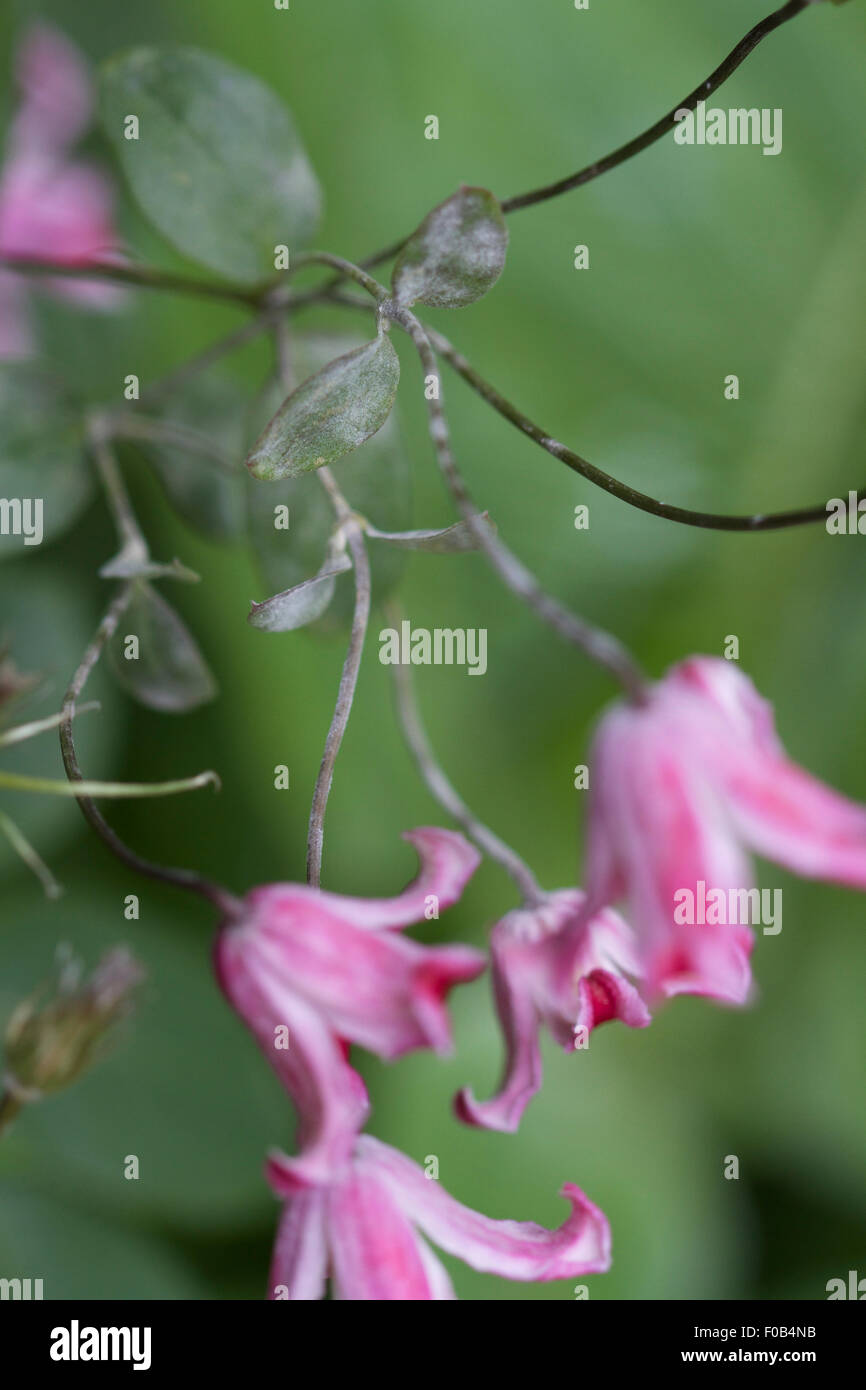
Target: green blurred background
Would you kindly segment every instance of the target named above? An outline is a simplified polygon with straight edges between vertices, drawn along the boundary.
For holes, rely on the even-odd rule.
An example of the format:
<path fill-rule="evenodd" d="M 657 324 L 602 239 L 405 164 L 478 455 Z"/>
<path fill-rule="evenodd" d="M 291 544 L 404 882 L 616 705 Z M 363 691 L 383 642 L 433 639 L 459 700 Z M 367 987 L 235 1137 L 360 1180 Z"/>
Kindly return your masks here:
<path fill-rule="evenodd" d="M 771 510 L 819 501 L 863 484 L 866 191 L 863 163 L 866 9 L 820 5 L 765 41 L 713 104 L 784 108 L 784 153 L 765 159 L 757 148 L 685 149 L 668 140 L 586 189 L 513 216 L 507 273 L 490 297 L 459 314 L 429 314 L 483 372 L 539 422 L 605 468 L 662 499 L 722 511 Z M 589 1281 L 592 1299 L 824 1298 L 826 1281 L 866 1267 L 863 900 L 848 891 L 802 883 L 761 865 L 764 886 L 784 886 L 784 931 L 757 941 L 755 1004 L 740 1013 L 688 998 L 672 1002 L 644 1033 L 606 1027 L 575 1057 L 545 1045 L 545 1085 L 515 1137 L 471 1132 L 450 1118 L 450 1095 L 464 1082 L 489 1095 L 501 1062 L 486 978 L 455 995 L 456 1058 L 411 1057 L 391 1067 L 363 1060 L 374 1106 L 372 1130 L 419 1160 L 435 1153 L 446 1188 L 492 1215 L 559 1223 L 561 1182 L 575 1180 L 607 1211 L 614 1231 L 614 1269 Z M 25 1114 L 0 1149 L 0 1275 L 43 1277 L 46 1297 L 261 1298 L 277 1210 L 260 1175 L 266 1146 L 291 1143 L 291 1110 L 245 1032 L 225 1008 L 208 973 L 212 918 L 198 902 L 134 879 L 112 862 L 69 804 L 3 796 L 68 888 L 54 905 L 10 859 L 3 858 L 0 1014 L 47 974 L 57 941 L 69 941 L 92 962 L 107 944 L 129 942 L 150 972 L 140 1014 L 115 1055 L 70 1092 Z M 97 61 L 135 42 L 182 41 L 216 52 L 262 76 L 291 106 L 327 196 L 320 246 L 358 259 L 406 231 L 463 180 L 506 196 L 566 174 L 646 127 L 711 70 L 770 3 L 612 0 L 577 13 L 569 0 L 364 0 L 294 0 L 287 14 L 263 0 L 95 0 L 73 7 L 58 1 L 5 9 L 2 71 L 17 27 L 35 14 L 55 20 Z M 475 494 L 552 591 L 629 642 L 652 674 L 691 651 L 721 653 L 727 634 L 739 636 L 742 666 L 776 705 L 781 734 L 793 756 L 847 794 L 866 801 L 863 653 L 866 636 L 863 541 L 813 527 L 766 535 L 723 535 L 677 527 L 618 504 L 542 454 L 449 375 L 444 382 L 458 451 Z M 104 712 L 80 724 L 81 754 L 88 773 L 149 780 L 217 767 L 224 790 L 111 811 L 124 836 L 144 853 L 211 873 L 239 892 L 260 881 L 301 877 L 309 800 L 343 657 L 339 636 L 259 634 L 244 623 L 249 600 L 266 594 L 244 547 L 207 544 L 174 518 L 142 456 L 128 449 L 123 464 L 156 556 L 179 556 L 203 575 L 199 587 L 170 589 L 218 676 L 221 697 L 197 715 L 163 717 L 135 708 L 99 673 Z M 468 800 L 556 888 L 579 877 L 585 797 L 571 783 L 611 683 L 501 592 L 479 557 L 412 556 L 401 595 L 413 624 L 489 629 L 489 674 L 476 681 L 457 668 L 422 668 L 417 685 L 436 750 Z M 397 892 L 414 869 L 401 829 L 443 819 L 415 776 L 394 724 L 387 670 L 377 663 L 377 614 L 327 818 L 324 884 L 353 894 Z M 95 573 L 115 544 L 102 504 L 94 503 L 72 534 L 0 569 L 0 626 L 22 667 L 47 672 L 50 685 L 31 713 L 53 710 L 107 597 Z M 238 312 L 202 302 L 141 295 L 119 317 L 84 316 L 40 299 L 46 356 L 96 400 L 117 401 L 127 371 L 147 382 L 240 321 Z M 425 435 L 422 399 L 404 385 L 401 412 L 411 458 L 415 526 L 452 520 Z M 459 905 L 423 936 L 478 942 L 515 896 L 498 868 L 483 866 Z M 573 1298 L 570 1285 L 516 1286 L 447 1261 L 462 1299 Z M 122 230 L 137 258 L 181 266 L 122 193 Z M 251 395 L 269 368 L 261 344 L 231 362 L 238 385 Z M 51 735 L 13 765 L 60 774 Z M 331 309 L 309 324 L 358 332 Z M 140 893 L 141 921 L 123 920 L 123 896 Z M 291 791 L 272 789 L 276 763 L 290 765 Z M 591 270 L 573 270 L 574 244 L 589 244 Z M 576 503 L 590 504 L 590 531 L 573 530 Z M 123 1179 L 124 1155 L 139 1155 L 141 1180 Z M 723 399 L 726 374 L 740 376 L 740 401 Z M 428 113 L 440 116 L 439 142 L 422 138 Z M 723 1179 L 725 1155 L 740 1157 L 740 1180 Z M 406 382 L 416 370 L 400 344 Z"/>

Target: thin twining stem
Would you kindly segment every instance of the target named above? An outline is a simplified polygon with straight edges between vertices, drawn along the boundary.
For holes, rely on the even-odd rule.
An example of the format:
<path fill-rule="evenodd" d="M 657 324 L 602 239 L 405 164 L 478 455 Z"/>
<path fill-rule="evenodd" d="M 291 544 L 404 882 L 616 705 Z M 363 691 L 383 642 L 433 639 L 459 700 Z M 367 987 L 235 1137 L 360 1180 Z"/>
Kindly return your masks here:
<path fill-rule="evenodd" d="M 314 792 L 309 822 L 306 861 L 307 882 L 316 888 L 320 885 L 325 815 L 336 761 L 352 708 L 369 618 L 371 599 L 371 578 L 368 558 L 361 528 L 341 494 L 329 469 L 324 466 L 318 470 L 318 476 L 330 495 L 338 521 L 343 525 L 345 538 L 352 559 L 355 588 L 355 601 L 351 629 L 335 707 L 328 733 Z"/>
<path fill-rule="evenodd" d="M 236 461 L 208 436 L 183 424 L 139 414 L 137 412 L 121 410 L 105 417 L 105 422 L 112 438 L 158 444 L 200 457 L 211 463 L 220 471 L 233 475 L 237 473 Z"/>
<path fill-rule="evenodd" d="M 692 527 L 729 531 L 766 531 L 826 520 L 827 512 L 826 501 L 800 509 L 765 514 L 741 515 L 709 513 L 681 507 L 652 498 L 600 469 L 551 436 L 502 395 L 478 373 L 450 342 L 437 331 L 424 327 L 433 347 L 484 400 L 511 423 L 554 457 L 588 480 L 629 505 L 656 516 Z M 857 497 L 866 497 L 866 488 Z"/>
<path fill-rule="evenodd" d="M 451 446 L 449 426 L 441 403 L 441 383 L 437 360 L 424 328 L 412 313 L 389 300 L 382 310 L 409 333 L 418 352 L 425 377 L 433 377 L 439 384 L 439 399 L 425 392 L 431 436 L 440 470 L 459 511 L 473 532 L 478 544 L 505 585 L 563 638 L 576 646 L 615 677 L 633 701 L 640 703 L 645 699 L 645 679 L 635 660 L 623 644 L 612 635 L 585 622 L 545 591 L 532 573 L 479 516 L 479 511 L 461 475 Z"/>
<path fill-rule="evenodd" d="M 695 110 L 699 101 L 708 97 L 726 81 L 765 37 L 819 0 L 789 0 L 786 4 L 752 28 L 708 78 L 652 127 L 604 157 L 561 180 L 526 193 L 510 197 L 501 202 L 502 211 L 507 214 L 552 198 L 592 181 L 635 156 L 662 138 L 676 126 L 676 112 L 682 109 Z M 404 238 L 366 257 L 358 264 L 367 271 L 394 258 L 402 249 L 409 237 Z M 324 292 L 335 290 L 344 277 L 340 273 L 322 286 Z"/>
<path fill-rule="evenodd" d="M 108 425 L 102 417 L 94 416 L 88 423 L 88 441 L 115 525 L 122 548 L 128 554 L 146 562 L 149 556 L 149 547 L 136 518 L 114 451 L 111 446 Z"/>
<path fill-rule="evenodd" d="M 437 762 L 424 727 L 415 695 L 409 667 L 398 663 L 392 666 L 396 707 L 404 738 L 421 776 L 432 796 L 489 858 L 499 864 L 510 876 L 518 888 L 527 907 L 538 907 L 546 897 L 530 868 L 519 855 L 473 814 Z M 389 622 L 398 630 L 404 614 L 396 604 L 390 603 L 385 606 Z"/>
<path fill-rule="evenodd" d="M 214 905 L 226 918 L 242 916 L 242 904 L 225 888 L 192 871 L 161 866 L 143 858 L 128 847 L 108 824 L 90 797 L 79 794 L 77 800 L 85 819 L 115 856 L 128 867 L 142 875 L 198 894 Z M 69 684 L 64 697 L 62 721 L 60 727 L 60 746 L 67 777 L 71 783 L 83 783 L 83 779 L 74 743 L 73 722 L 76 712 L 76 703 L 105 646 L 112 638 L 132 596 L 133 583 L 125 583 L 112 601 Z M 201 779 L 190 779 L 185 786 L 181 783 L 175 784 L 177 790 L 187 790 L 194 783 L 201 785 Z M 212 782 L 217 780 L 214 773 L 201 775 Z"/>
<path fill-rule="evenodd" d="M 526 193 L 507 198 L 501 204 L 503 211 L 509 213 L 560 195 L 593 180 L 638 154 L 670 132 L 676 126 L 676 112 L 683 109 L 694 110 L 699 102 L 713 93 L 728 79 L 766 36 L 820 0 L 789 0 L 786 4 L 753 27 L 706 80 L 654 125 L 608 155 L 561 180 Z M 103 279 L 142 288 L 182 293 L 237 302 L 255 310 L 263 308 L 274 291 L 275 281 L 248 288 L 228 283 L 205 281 L 152 267 L 99 262 L 74 266 L 12 257 L 0 257 L 0 268 L 27 274 Z M 292 270 L 305 263 L 329 265 L 338 273 L 320 288 L 325 292 L 336 287 L 350 274 L 347 263 L 338 264 L 339 258 L 307 253 L 293 261 Z M 406 236 L 363 259 L 355 269 L 372 269 L 396 256 L 406 243 Z M 300 296 L 300 301 L 311 302 L 317 294 L 313 292 Z"/>
<path fill-rule="evenodd" d="M 272 287 L 268 284 L 249 288 L 228 282 L 208 281 L 149 266 L 101 261 L 70 263 L 53 263 L 45 260 L 3 256 L 0 260 L 0 268 L 21 274 L 106 281 L 134 287 L 215 299 L 240 304 L 248 308 L 260 309 Z"/>
<path fill-rule="evenodd" d="M 371 576 L 362 528 L 328 466 L 317 469 L 317 478 L 329 497 L 336 521 L 351 555 L 355 590 L 355 599 L 351 629 L 334 710 L 328 732 L 311 803 L 306 850 L 306 880 L 312 887 L 320 887 L 324 839 L 324 822 L 336 763 L 353 705 L 371 608 Z M 290 335 L 285 318 L 274 325 L 274 342 L 278 375 L 286 391 L 291 391 L 295 384 Z M 350 275 L 358 269 L 324 253 L 312 253 L 315 261 L 326 258 L 327 263 L 344 265 Z M 380 285 L 371 291 L 379 300 L 385 293 Z"/>
<path fill-rule="evenodd" d="M 753 27 L 710 75 L 655 124 L 608 155 L 565 178 L 523 194 L 510 197 L 501 204 L 503 212 L 508 213 L 554 198 L 595 179 L 642 152 L 676 127 L 676 113 L 681 110 L 695 111 L 700 100 L 706 99 L 730 77 L 765 37 L 820 0 L 789 0 L 786 4 Z"/>
<path fill-rule="evenodd" d="M 21 860 L 35 876 L 41 884 L 47 898 L 55 899 L 62 895 L 62 887 L 36 850 L 13 820 L 0 810 L 0 830 Z"/>

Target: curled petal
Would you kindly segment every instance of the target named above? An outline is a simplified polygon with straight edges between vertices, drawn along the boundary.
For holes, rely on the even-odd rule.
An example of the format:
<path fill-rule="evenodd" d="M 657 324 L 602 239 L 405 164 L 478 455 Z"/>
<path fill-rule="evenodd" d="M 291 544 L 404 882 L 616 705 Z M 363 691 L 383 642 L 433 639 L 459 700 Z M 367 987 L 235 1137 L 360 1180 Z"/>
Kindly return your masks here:
<path fill-rule="evenodd" d="M 495 1003 L 506 1046 L 504 1069 L 498 1093 L 487 1102 L 478 1102 L 470 1088 L 462 1089 L 455 1098 L 455 1112 L 464 1123 L 505 1132 L 516 1132 L 526 1106 L 542 1085 L 542 1063 L 538 1038 L 540 1019 L 528 978 L 532 963 L 530 952 L 495 927 L 491 941 L 491 968 Z"/>
<path fill-rule="evenodd" d="M 378 1178 L 411 1221 L 422 1229 L 435 1244 L 476 1269 L 521 1281 L 546 1281 L 606 1271 L 610 1264 L 610 1233 L 606 1217 L 574 1184 L 565 1184 L 560 1193 L 570 1202 L 573 1209 L 563 1225 L 552 1231 L 533 1223 L 490 1219 L 459 1203 L 444 1191 L 437 1181 L 428 1179 L 418 1166 L 389 1146 L 365 1134 L 359 1139 L 356 1151 L 356 1171 Z"/>
<path fill-rule="evenodd" d="M 423 920 L 432 899 L 440 912 L 458 901 L 466 884 L 480 863 L 480 854 L 463 836 L 456 832 L 433 827 L 423 827 L 404 833 L 402 837 L 416 848 L 420 862 L 420 872 L 401 894 L 395 898 L 377 899 L 338 897 L 340 915 L 357 926 L 377 929 L 406 926 Z M 326 901 L 331 895 L 325 893 L 320 896 Z"/>
<path fill-rule="evenodd" d="M 250 921 L 234 929 L 237 949 L 244 953 L 246 968 L 257 977 L 274 1010 L 283 1008 L 281 1001 L 290 994 L 302 997 L 317 1011 L 334 1033 L 389 1059 L 417 1047 L 428 1047 L 447 1053 L 451 1039 L 445 999 L 451 987 L 478 977 L 487 963 L 482 953 L 459 945 L 427 947 L 393 933 L 358 930 L 335 906 L 343 901 L 325 893 L 314 899 L 304 890 L 276 884 L 251 896 L 254 905 Z"/>
<path fill-rule="evenodd" d="M 314 1301 L 323 1298 L 326 1287 L 329 1258 L 326 1221 L 327 1197 L 323 1192 L 312 1190 L 295 1194 L 286 1204 L 278 1229 L 268 1281 L 268 1298 L 298 1301 Z"/>
<path fill-rule="evenodd" d="M 273 991 L 249 969 L 248 959 L 232 928 L 222 928 L 215 947 L 215 972 L 225 995 L 250 1028 L 264 1055 L 293 1099 L 299 1118 L 299 1157 L 291 1161 L 292 1188 L 328 1181 L 345 1166 L 357 1133 L 367 1118 L 368 1104 L 365 1087 L 359 1075 L 348 1064 L 343 1046 L 316 1010 L 295 993 Z"/>
<path fill-rule="evenodd" d="M 577 1027 L 588 1031 L 614 1017 L 633 1027 L 645 1027 L 651 1018 L 638 991 L 622 972 L 639 975 L 640 969 L 630 929 L 619 915 L 609 910 L 585 918 L 585 895 L 573 889 L 553 894 L 540 908 L 511 912 L 492 930 L 491 949 L 495 1004 L 507 1046 L 504 1073 L 498 1094 L 488 1102 L 478 1102 L 469 1089 L 460 1092 L 454 1106 L 463 1122 L 514 1133 L 526 1106 L 541 1084 L 541 1063 L 537 1030 L 543 1022 L 562 1046 L 574 1051 Z"/>
<path fill-rule="evenodd" d="M 736 832 L 754 851 L 804 876 L 824 879 L 866 889 L 866 809 L 831 789 L 789 759 L 776 733 L 771 705 L 758 695 L 751 681 L 731 663 L 718 658 L 693 658 L 673 670 L 663 684 L 674 690 L 688 691 L 707 708 L 693 712 L 697 732 L 703 734 L 703 755 L 722 788 Z M 709 722 L 707 711 L 717 716 L 717 727 Z"/>

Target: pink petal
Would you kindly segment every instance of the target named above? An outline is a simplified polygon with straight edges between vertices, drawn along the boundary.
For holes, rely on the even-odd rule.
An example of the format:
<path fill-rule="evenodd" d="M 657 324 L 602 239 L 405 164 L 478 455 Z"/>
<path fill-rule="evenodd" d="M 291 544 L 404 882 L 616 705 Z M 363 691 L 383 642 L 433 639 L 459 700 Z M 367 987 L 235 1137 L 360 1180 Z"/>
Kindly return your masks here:
<path fill-rule="evenodd" d="M 418 1225 L 436 1245 L 455 1255 L 474 1268 L 511 1279 L 538 1282 L 602 1272 L 610 1266 L 610 1234 L 607 1219 L 573 1184 L 565 1184 L 560 1193 L 572 1204 L 571 1215 L 554 1232 L 530 1222 L 489 1219 L 458 1202 L 444 1191 L 437 1181 L 428 1179 L 420 1168 L 396 1150 L 365 1134 L 359 1139 L 356 1151 L 356 1171 L 381 1182 L 412 1223 Z"/>
<path fill-rule="evenodd" d="M 90 122 L 92 110 L 91 82 L 87 67 L 78 49 L 58 29 L 43 23 L 35 23 L 28 28 L 16 56 L 16 78 L 21 94 L 21 103 L 14 120 L 12 137 L 15 144 L 24 143 L 48 151 L 63 152 L 76 142 Z"/>
<path fill-rule="evenodd" d="M 866 808 L 840 795 L 792 762 L 786 755 L 775 731 L 771 706 L 758 695 L 750 680 L 732 663 L 712 658 L 695 658 L 671 671 L 664 684 L 689 690 L 709 707 L 704 713 L 705 723 L 715 714 L 717 727 L 707 741 L 705 755 L 727 797 L 730 813 L 739 834 L 754 850 L 800 874 L 866 889 Z"/>
<path fill-rule="evenodd" d="M 325 1294 L 329 1259 L 326 1222 L 327 1197 L 325 1192 L 313 1190 L 294 1195 L 286 1204 L 278 1228 L 268 1280 L 268 1299 L 285 1299 L 287 1290 L 289 1300 L 296 1301 L 315 1301 L 323 1298 Z"/>
<path fill-rule="evenodd" d="M 76 267 L 116 259 L 117 238 L 112 219 L 112 201 L 109 183 L 97 172 L 81 164 L 59 164 L 39 156 L 23 155 L 8 162 L 0 186 L 0 254 L 10 259 L 39 260 Z M 52 289 L 68 298 L 109 306 L 119 300 L 116 287 L 102 283 L 59 279 L 51 282 Z"/>
<path fill-rule="evenodd" d="M 464 888 L 481 861 L 479 852 L 459 833 L 433 827 L 423 827 L 403 833 L 402 838 L 414 846 L 420 859 L 420 873 L 398 897 L 379 899 L 336 897 L 340 916 L 357 926 L 378 930 L 409 925 L 424 920 L 433 899 L 439 912 L 458 902 Z M 322 892 L 319 896 L 325 901 L 336 896 Z"/>
<path fill-rule="evenodd" d="M 517 1132 L 524 1109 L 542 1085 L 542 1062 L 538 1040 L 540 1018 L 532 983 L 537 967 L 531 951 L 514 940 L 504 923 L 498 923 L 491 935 L 491 968 L 495 1004 L 506 1047 L 503 1075 L 497 1094 L 488 1101 L 479 1102 L 470 1088 L 463 1088 L 455 1098 L 455 1113 L 464 1123 L 505 1132 Z"/>
<path fill-rule="evenodd" d="M 524 1109 L 541 1084 L 541 1062 L 537 1032 L 543 1021 L 557 1041 L 571 1051 L 576 1047 L 575 1028 L 579 1024 L 589 1030 L 614 1017 L 633 1027 L 646 1027 L 651 1018 L 635 986 L 619 972 L 641 973 L 629 927 L 617 914 L 608 910 L 586 921 L 583 916 L 585 895 L 575 890 L 564 890 L 550 896 L 542 908 L 510 912 L 493 930 L 491 938 L 492 971 L 497 1012 L 506 1042 L 506 1060 L 499 1092 L 488 1102 L 478 1102 L 468 1088 L 460 1092 L 454 1101 L 458 1117 L 467 1123 L 508 1132 L 516 1131 Z"/>
<path fill-rule="evenodd" d="M 603 904 L 613 884 L 626 886 L 632 920 L 638 930 L 649 994 L 697 993 L 736 1003 L 743 1002 L 750 987 L 749 955 L 753 939 L 748 927 L 740 925 L 679 925 L 674 919 L 678 893 L 685 889 L 697 894 L 700 881 L 714 889 L 749 888 L 751 872 L 742 852 L 721 790 L 706 769 L 702 736 L 695 730 L 687 701 L 656 696 L 648 708 L 614 708 L 601 723 L 592 752 L 593 779 L 588 894 L 594 905 Z"/>
<path fill-rule="evenodd" d="M 260 991 L 268 995 L 275 1009 L 286 994 L 301 997 L 321 1015 L 333 1032 L 384 1057 L 393 1058 L 413 1048 L 428 1047 L 447 1053 L 451 1039 L 445 996 L 454 985 L 477 978 L 487 963 L 483 954 L 459 945 L 428 947 L 389 932 L 362 931 L 341 916 L 335 895 L 312 895 L 291 885 L 274 885 L 250 894 L 251 917 L 233 930 L 237 951 L 243 956 L 245 969 L 259 981 Z"/>
<path fill-rule="evenodd" d="M 332 1188 L 328 1200 L 335 1297 L 340 1300 L 367 1301 L 430 1301 L 449 1297 L 443 1271 L 427 1250 L 392 1195 L 389 1185 L 371 1171 L 354 1170 L 350 1176 Z"/>
<path fill-rule="evenodd" d="M 266 979 L 261 979 L 249 970 L 246 957 L 234 928 L 222 928 L 216 942 L 214 961 L 218 981 L 228 999 L 255 1036 L 259 1046 L 293 1100 L 299 1116 L 299 1157 L 292 1161 L 291 1170 L 294 1188 L 328 1181 L 343 1168 L 369 1111 L 366 1091 L 360 1076 L 349 1065 L 340 1042 L 316 1010 L 293 992 L 274 990 Z M 274 1030 L 288 1029 L 288 1048 L 275 1045 L 284 1039 Z"/>

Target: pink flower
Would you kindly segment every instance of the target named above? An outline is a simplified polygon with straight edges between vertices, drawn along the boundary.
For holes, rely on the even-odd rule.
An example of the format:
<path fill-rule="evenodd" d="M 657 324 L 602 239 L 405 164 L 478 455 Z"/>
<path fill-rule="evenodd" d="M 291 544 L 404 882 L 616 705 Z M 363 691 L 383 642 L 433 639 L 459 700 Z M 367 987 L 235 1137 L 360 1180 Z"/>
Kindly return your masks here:
<path fill-rule="evenodd" d="M 479 861 L 478 852 L 455 832 L 425 827 L 406 834 L 421 859 L 421 873 L 399 897 L 385 899 L 354 899 L 295 884 L 271 885 L 253 890 L 245 900 L 248 915 L 220 929 L 214 959 L 221 988 L 248 1026 L 294 1100 L 300 1116 L 301 1168 L 309 1182 L 318 1182 L 345 1161 L 368 1110 L 363 1083 L 348 1063 L 346 1043 L 356 1043 L 384 1058 L 395 1058 L 414 1048 L 429 1047 L 440 1053 L 449 1051 L 451 1038 L 445 999 L 453 985 L 474 979 L 487 965 L 484 955 L 461 945 L 423 946 L 391 930 L 419 921 L 456 902 Z"/>
<path fill-rule="evenodd" d="M 336 1299 L 363 1301 L 418 1301 L 454 1299 L 455 1295 L 448 1276 L 424 1237 L 479 1270 L 522 1281 L 550 1281 L 607 1271 L 610 1264 L 610 1234 L 606 1218 L 575 1185 L 565 1184 L 561 1194 L 571 1202 L 571 1215 L 553 1232 L 533 1223 L 490 1219 L 459 1203 L 400 1152 L 369 1136 L 359 1137 L 345 1169 L 324 1186 L 299 1190 L 293 1161 L 276 1154 L 269 1159 L 267 1173 L 272 1189 L 287 1201 L 277 1237 L 269 1279 L 269 1298 L 308 1301 L 322 1299 L 329 1275 Z"/>
<path fill-rule="evenodd" d="M 17 55 L 16 76 L 21 96 L 8 136 L 6 161 L 0 177 L 0 258 L 38 260 L 73 266 L 117 258 L 117 239 L 113 223 L 111 187 L 98 171 L 69 158 L 69 151 L 89 124 L 93 108 L 89 77 L 78 51 L 63 35 L 41 23 L 30 28 Z M 0 356 L 24 356 L 33 349 L 25 289 L 17 277 L 0 272 Z M 95 282 L 57 279 L 46 282 L 51 291 L 68 299 L 97 308 L 114 306 L 120 297 L 116 288 Z"/>
<path fill-rule="evenodd" d="M 748 849 L 801 874 L 866 889 L 866 809 L 837 794 L 788 759 L 775 733 L 771 709 L 737 667 L 722 659 L 701 657 L 681 662 L 652 689 L 644 706 L 617 706 L 603 718 L 594 742 L 588 850 L 588 895 L 593 909 L 625 897 L 641 941 L 641 955 L 651 994 L 701 993 L 734 1003 L 744 1002 L 751 984 L 749 957 L 754 939 L 741 910 L 724 913 L 721 921 L 690 924 L 681 907 L 691 893 L 697 899 L 719 889 L 719 896 L 744 907 L 752 879 Z"/>
<path fill-rule="evenodd" d="M 456 1114 L 467 1123 L 510 1132 L 516 1131 L 526 1105 L 541 1086 L 541 1058 L 537 1035 L 545 1023 L 556 1041 L 569 1051 L 583 1045 L 593 1027 L 615 1018 L 632 1027 L 645 1027 L 651 1018 L 635 986 L 625 976 L 641 973 L 630 929 L 619 915 L 608 908 L 587 920 L 582 916 L 586 895 L 576 890 L 562 890 L 551 895 L 540 907 L 512 910 L 493 928 L 491 941 L 494 996 L 507 1050 L 504 1074 L 498 1095 L 486 1102 L 478 1102 L 467 1088 L 456 1097 Z"/>

